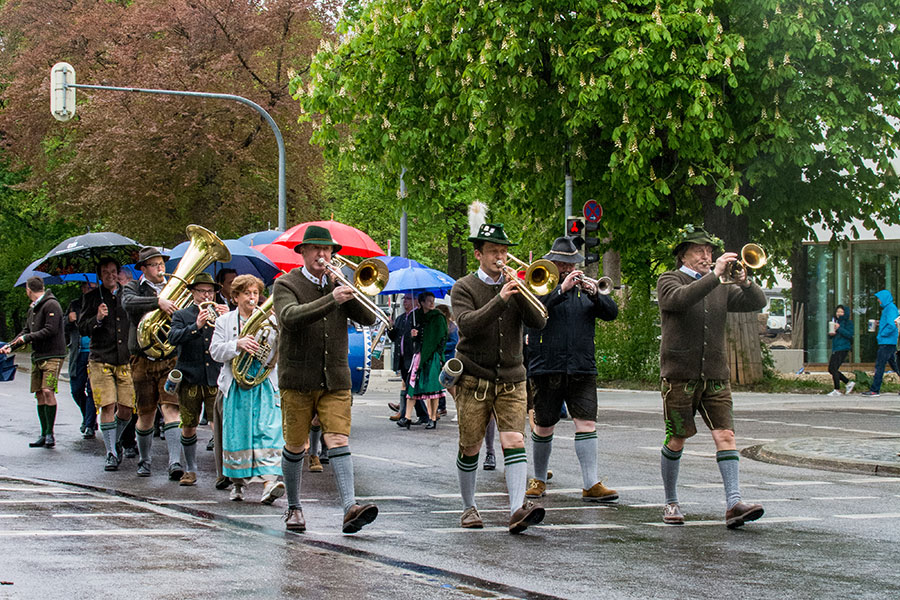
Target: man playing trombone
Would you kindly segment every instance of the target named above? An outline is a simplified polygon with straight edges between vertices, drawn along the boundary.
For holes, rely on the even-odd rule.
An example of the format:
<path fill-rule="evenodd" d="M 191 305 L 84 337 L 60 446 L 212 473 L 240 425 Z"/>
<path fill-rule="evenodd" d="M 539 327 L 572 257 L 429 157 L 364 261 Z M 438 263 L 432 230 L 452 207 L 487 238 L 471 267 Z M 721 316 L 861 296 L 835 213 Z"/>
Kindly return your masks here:
<path fill-rule="evenodd" d="M 766 305 L 766 299 L 760 287 L 747 279 L 747 269 L 733 268 L 739 256 L 733 252 L 726 252 L 713 261 L 713 250 L 722 244 L 702 228 L 688 225 L 677 240 L 673 253 L 676 257 L 676 269 L 659 276 L 657 287 L 658 301 L 661 317 L 661 386 L 666 432 L 666 438 L 661 450 L 661 470 L 666 498 L 663 519 L 667 524 L 684 524 L 684 517 L 679 507 L 676 489 L 680 461 L 685 441 L 696 433 L 695 416 L 698 411 L 710 430 L 717 449 L 716 460 L 724 483 L 726 499 L 726 527 L 732 529 L 761 517 L 764 511 L 762 505 L 743 503 L 739 487 L 739 461 L 734 432 L 730 376 L 725 345 L 726 316 L 728 312 L 754 312 Z M 736 285 L 722 285 L 729 280 L 719 281 L 730 272 Z"/>
<path fill-rule="evenodd" d="M 528 373 L 534 392 L 534 429 L 531 434 L 532 440 L 534 478 L 529 481 L 526 498 L 539 498 L 545 494 L 554 428 L 560 418 L 564 401 L 575 423 L 575 450 L 583 476 L 582 499 L 587 502 L 610 502 L 619 498 L 615 490 L 606 488 L 597 476 L 597 443 L 596 422 L 597 410 L 596 369 L 594 335 L 597 318 L 607 321 L 616 319 L 618 307 L 608 294 L 601 293 L 597 282 L 587 279 L 575 265 L 584 259 L 569 236 L 555 239 L 550 252 L 542 258 L 552 261 L 558 270 L 561 283 L 556 289 L 540 298 L 549 313 L 546 327 L 541 331 L 526 329 L 528 352 Z"/>
<path fill-rule="evenodd" d="M 303 241 L 295 249 L 303 258 L 304 265 L 279 278 L 274 285 L 274 306 L 280 329 L 278 368 L 278 379 L 282 403 L 283 432 L 285 444 L 282 456 L 282 468 L 288 500 L 285 522 L 287 531 L 305 532 L 306 525 L 300 504 L 300 494 L 303 459 L 306 455 L 311 424 L 314 414 L 318 414 L 344 511 L 342 533 L 354 533 L 377 518 L 378 510 L 374 504 L 357 505 L 355 498 L 354 473 L 349 446 L 351 419 L 351 376 L 348 361 L 348 318 L 364 325 L 374 325 L 375 315 L 357 299 L 359 291 L 343 282 L 336 286 L 334 272 L 328 268 L 333 255 L 342 247 L 333 240 L 329 229 L 310 225 L 305 231 Z"/>
<path fill-rule="evenodd" d="M 456 357 L 463 362 L 463 372 L 456 386 L 455 400 L 458 412 L 459 430 L 458 474 L 464 507 L 460 525 L 465 528 L 483 528 L 483 522 L 474 503 L 479 450 L 491 415 L 495 414 L 504 455 L 505 475 L 510 502 L 509 532 L 515 534 L 543 520 L 544 508 L 524 498 L 527 479 L 527 468 L 523 434 L 526 420 L 526 378 L 522 351 L 523 323 L 536 330 L 542 329 L 547 322 L 538 307 L 524 298 L 518 278 L 504 276 L 510 242 L 501 224 L 482 224 L 476 236 L 469 238 L 480 266 L 477 272 L 460 278 L 451 290 L 452 308 L 460 333 Z"/>

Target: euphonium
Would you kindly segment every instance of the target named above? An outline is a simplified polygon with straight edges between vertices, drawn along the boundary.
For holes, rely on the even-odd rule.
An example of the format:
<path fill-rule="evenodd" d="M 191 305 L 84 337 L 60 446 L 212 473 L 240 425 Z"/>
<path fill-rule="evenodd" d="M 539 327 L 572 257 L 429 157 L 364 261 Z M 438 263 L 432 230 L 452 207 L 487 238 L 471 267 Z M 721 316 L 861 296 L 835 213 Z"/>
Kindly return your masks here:
<path fill-rule="evenodd" d="M 231 361 L 232 373 L 236 382 L 244 389 L 249 389 L 259 384 L 267 378 L 275 364 L 277 353 L 277 328 L 270 318 L 274 313 L 274 296 L 270 296 L 262 305 L 258 306 L 244 324 L 239 333 L 240 337 L 252 336 L 260 347 L 255 353 L 243 351 Z"/>
<path fill-rule="evenodd" d="M 750 243 L 743 246 L 740 253 L 741 259 L 729 264 L 726 268 L 724 273 L 719 279 L 722 284 L 734 284 L 741 271 L 748 269 L 759 269 L 767 263 L 767 257 L 765 252 L 760 246 Z"/>
<path fill-rule="evenodd" d="M 188 282 L 214 262 L 227 262 L 231 260 L 231 255 L 225 244 L 214 234 L 200 225 L 189 225 L 186 230 L 190 243 L 175 272 L 170 277 L 159 296 L 174 302 L 179 309 L 186 308 L 194 301 L 187 287 Z M 137 341 L 142 352 L 151 358 L 158 359 L 175 353 L 175 347 L 167 342 L 172 318 L 159 308 L 146 314 L 137 325 Z"/>

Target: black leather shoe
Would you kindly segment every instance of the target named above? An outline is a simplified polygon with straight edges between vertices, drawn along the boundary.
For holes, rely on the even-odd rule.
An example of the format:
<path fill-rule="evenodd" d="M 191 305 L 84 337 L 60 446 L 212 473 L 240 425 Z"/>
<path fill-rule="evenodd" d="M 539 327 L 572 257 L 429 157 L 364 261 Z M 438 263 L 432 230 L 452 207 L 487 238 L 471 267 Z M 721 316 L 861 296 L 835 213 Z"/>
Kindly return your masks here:
<path fill-rule="evenodd" d="M 105 466 L 105 471 L 117 471 L 119 467 L 119 462 L 116 456 L 111 453 L 108 453 Z"/>
<path fill-rule="evenodd" d="M 124 448 L 123 454 L 125 458 L 130 458 L 128 459 L 136 458 L 137 456 L 137 449 L 134 447 L 130 447 L 128 448 Z"/>
<path fill-rule="evenodd" d="M 409 429 L 412 422 L 411 420 L 404 417 L 403 417 L 396 421 L 396 422 L 399 427 Z"/>
<path fill-rule="evenodd" d="M 436 429 L 437 424 L 437 420 L 429 420 L 427 424 L 426 424 L 424 428 L 427 429 Z"/>
<path fill-rule="evenodd" d="M 45 438 L 44 447 L 48 448 L 52 448 L 55 447 L 55 440 L 54 435 L 52 433 L 45 435 Z"/>
<path fill-rule="evenodd" d="M 421 417 L 411 424 L 415 425 L 425 425 L 429 423 L 429 419 Z"/>
<path fill-rule="evenodd" d="M 44 447 L 46 442 L 46 435 L 42 435 L 33 442 L 29 443 L 29 447 L 34 448 L 40 447 Z"/>
<path fill-rule="evenodd" d="M 207 445 L 206 448 L 207 451 L 213 451 L 214 447 L 214 439 L 210 439 L 210 440 Z"/>

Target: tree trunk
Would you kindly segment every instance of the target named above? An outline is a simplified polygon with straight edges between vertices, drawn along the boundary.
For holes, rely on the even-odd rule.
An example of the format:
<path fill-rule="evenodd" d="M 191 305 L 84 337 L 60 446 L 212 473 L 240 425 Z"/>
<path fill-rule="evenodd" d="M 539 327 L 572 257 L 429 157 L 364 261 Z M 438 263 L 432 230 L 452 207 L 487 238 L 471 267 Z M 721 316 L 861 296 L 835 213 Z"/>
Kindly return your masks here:
<path fill-rule="evenodd" d="M 447 241 L 448 259 L 447 272 L 450 277 L 458 279 L 464 276 L 467 271 L 468 245 L 467 206 L 461 205 L 447 208 L 447 222 L 450 226 L 447 231 Z"/>
<path fill-rule="evenodd" d="M 618 251 L 613 250 L 609 250 L 604 253 L 602 258 L 603 276 L 609 277 L 612 281 L 615 287 L 621 287 L 621 257 Z"/>
<path fill-rule="evenodd" d="M 798 241 L 794 244 L 789 261 L 791 273 L 791 347 L 795 349 L 802 349 L 806 348 L 804 317 L 808 299 L 808 291 L 806 278 L 807 268 L 807 254 L 802 243 Z M 806 359 L 804 354 L 804 363 Z"/>
<path fill-rule="evenodd" d="M 751 383 L 761 380 L 763 376 L 760 343 L 756 313 L 730 313 L 727 318 L 726 345 L 732 382 L 742 384 Z M 743 245 L 749 242 L 749 224 L 746 214 L 734 215 L 729 208 L 716 205 L 716 192 L 714 187 L 706 186 L 698 189 L 698 195 L 702 203 L 705 227 L 712 234 L 724 240 L 725 251 L 739 252 Z"/>

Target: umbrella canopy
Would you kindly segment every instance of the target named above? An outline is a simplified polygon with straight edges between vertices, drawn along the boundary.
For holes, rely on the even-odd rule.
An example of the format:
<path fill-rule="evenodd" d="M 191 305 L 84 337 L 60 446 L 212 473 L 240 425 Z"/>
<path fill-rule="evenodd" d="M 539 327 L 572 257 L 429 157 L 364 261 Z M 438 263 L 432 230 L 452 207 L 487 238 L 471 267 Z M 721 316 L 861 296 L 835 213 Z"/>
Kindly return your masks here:
<path fill-rule="evenodd" d="M 302 256 L 287 247 L 282 245 L 265 243 L 253 246 L 253 249 L 261 253 L 270 259 L 278 268 L 287 272 L 295 268 L 303 265 Z"/>
<path fill-rule="evenodd" d="M 219 271 L 226 268 L 234 269 L 239 274 L 249 274 L 259 277 L 267 286 L 272 283 L 281 270 L 266 256 L 244 243 L 237 240 L 222 240 L 231 254 L 232 260 L 228 262 L 214 262 L 204 271 L 214 276 Z M 186 241 L 173 248 L 169 254 L 169 259 L 166 263 L 166 270 L 173 273 L 191 243 Z"/>
<path fill-rule="evenodd" d="M 309 226 L 318 226 L 327 228 L 330 232 L 334 241 L 342 246 L 339 254 L 350 256 L 367 257 L 383 256 L 384 252 L 367 234 L 351 226 L 331 220 L 329 221 L 319 221 L 300 224 L 289 229 L 277 238 L 273 243 L 283 245 L 293 249 L 302 242 L 304 233 Z"/>
<path fill-rule="evenodd" d="M 423 267 L 426 266 L 414 260 L 397 256 L 376 256 L 375 258 L 382 261 L 387 267 L 389 271 L 392 272 L 402 268 L 413 267 Z"/>
<path fill-rule="evenodd" d="M 47 254 L 35 268 L 35 270 L 54 275 L 65 275 L 96 272 L 98 262 L 104 258 L 114 258 L 122 265 L 136 263 L 141 246 L 138 242 L 119 234 L 108 232 L 98 232 L 85 234 L 69 238 L 59 244 Z"/>
<path fill-rule="evenodd" d="M 24 270 L 15 283 L 13 287 L 19 287 L 24 286 L 28 279 L 34 276 L 40 277 L 43 281 L 45 285 L 54 285 L 72 282 L 82 282 L 87 281 L 93 283 L 97 283 L 97 277 L 95 273 L 82 273 L 57 276 L 35 270 L 35 267 L 44 259 L 43 257 L 34 261 Z"/>
<path fill-rule="evenodd" d="M 270 244 L 284 232 L 273 230 L 266 230 L 264 231 L 255 232 L 244 235 L 238 238 L 238 240 L 250 246 L 256 246 L 264 244 Z"/>
<path fill-rule="evenodd" d="M 420 292 L 429 291 L 439 298 L 445 297 L 456 281 L 448 275 L 438 270 L 425 267 L 408 267 L 392 271 L 387 284 L 380 294 L 394 294 L 406 292 Z"/>

